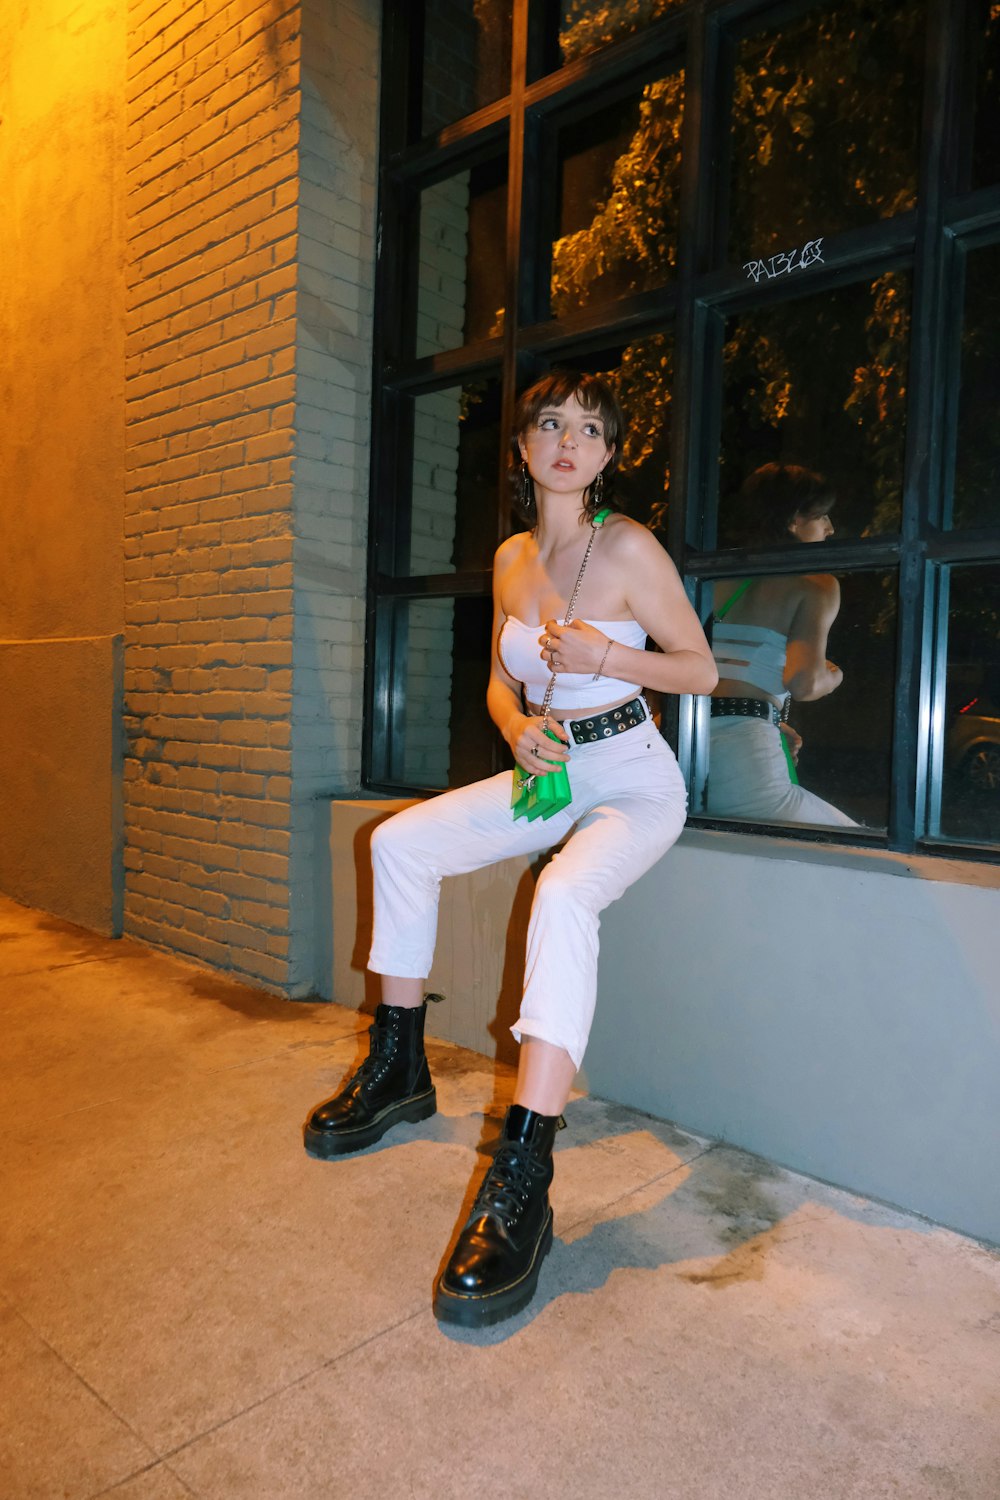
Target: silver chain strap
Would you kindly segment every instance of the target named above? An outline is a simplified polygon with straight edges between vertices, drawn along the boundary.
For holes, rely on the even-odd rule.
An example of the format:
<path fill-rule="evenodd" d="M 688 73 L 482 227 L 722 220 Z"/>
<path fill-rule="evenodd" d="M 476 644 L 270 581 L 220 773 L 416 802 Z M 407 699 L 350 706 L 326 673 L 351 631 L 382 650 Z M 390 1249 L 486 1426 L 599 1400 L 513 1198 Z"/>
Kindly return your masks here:
<path fill-rule="evenodd" d="M 592 521 L 591 532 L 575 585 L 562 623 L 567 626 L 572 620 L 578 596 L 597 532 L 599 526 Z M 548 726 L 548 717 L 555 688 L 557 674 L 553 671 L 544 695 L 541 714 L 544 731 Z"/>

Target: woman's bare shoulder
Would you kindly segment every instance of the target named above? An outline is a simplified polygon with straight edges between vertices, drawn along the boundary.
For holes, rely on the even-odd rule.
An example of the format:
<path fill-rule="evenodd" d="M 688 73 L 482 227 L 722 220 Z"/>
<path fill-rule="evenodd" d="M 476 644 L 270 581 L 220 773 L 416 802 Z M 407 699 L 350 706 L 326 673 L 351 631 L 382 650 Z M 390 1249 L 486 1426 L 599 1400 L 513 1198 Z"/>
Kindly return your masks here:
<path fill-rule="evenodd" d="M 828 602 L 839 600 L 840 594 L 840 586 L 839 581 L 835 576 L 827 574 L 808 574 L 802 576 L 799 581 L 807 593 L 811 594 L 816 601 Z"/>
<path fill-rule="evenodd" d="M 607 534 L 608 550 L 623 563 L 636 564 L 647 563 L 672 565 L 668 555 L 660 542 L 646 526 L 622 514 L 614 514 L 606 521 L 604 529 Z"/>
<path fill-rule="evenodd" d="M 516 533 L 509 537 L 498 546 L 494 555 L 494 569 L 498 572 L 504 572 L 524 557 L 532 539 L 532 533 L 528 531 Z"/>

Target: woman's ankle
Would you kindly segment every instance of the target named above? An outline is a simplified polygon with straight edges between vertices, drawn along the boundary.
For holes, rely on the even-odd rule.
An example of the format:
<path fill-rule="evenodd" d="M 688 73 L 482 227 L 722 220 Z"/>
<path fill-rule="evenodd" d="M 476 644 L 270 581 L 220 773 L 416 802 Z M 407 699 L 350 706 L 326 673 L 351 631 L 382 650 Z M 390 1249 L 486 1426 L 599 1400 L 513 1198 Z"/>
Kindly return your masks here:
<path fill-rule="evenodd" d="M 426 980 L 400 976 L 381 975 L 381 1002 L 385 1005 L 404 1009 L 417 1008 L 424 1003 L 425 988 Z"/>

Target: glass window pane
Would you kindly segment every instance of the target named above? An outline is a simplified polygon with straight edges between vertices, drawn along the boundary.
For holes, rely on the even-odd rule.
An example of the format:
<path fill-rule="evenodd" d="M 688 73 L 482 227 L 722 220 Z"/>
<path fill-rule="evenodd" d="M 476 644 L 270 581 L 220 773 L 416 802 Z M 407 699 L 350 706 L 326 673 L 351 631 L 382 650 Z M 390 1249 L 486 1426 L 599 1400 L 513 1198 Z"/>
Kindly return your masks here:
<path fill-rule="evenodd" d="M 468 169 L 424 189 L 420 195 L 419 216 L 415 352 L 418 357 L 438 353 L 502 333 L 504 320 L 507 165 L 505 156 Z"/>
<path fill-rule="evenodd" d="M 489 668 L 492 619 L 491 600 L 483 598 L 430 598 L 397 602 L 395 609 L 391 669 L 392 717 L 390 781 L 406 785 L 439 789 L 457 786 L 493 774 L 496 737 L 485 704 Z"/>
<path fill-rule="evenodd" d="M 977 844 L 1000 844 L 1000 564 L 954 569 L 951 576 L 944 741 L 939 832 L 942 838 Z"/>
<path fill-rule="evenodd" d="M 396 571 L 410 576 L 489 568 L 497 540 L 497 490 L 500 447 L 500 386 L 496 380 L 481 380 L 419 396 L 413 399 L 413 458 L 409 545 Z"/>
<path fill-rule="evenodd" d="M 976 189 L 1000 182 L 1000 7 L 995 0 L 978 0 L 974 7 L 976 32 L 977 92 L 972 186 Z"/>
<path fill-rule="evenodd" d="M 683 108 L 684 76 L 680 71 L 645 86 L 640 94 L 596 111 L 557 132 L 556 153 L 558 186 L 553 205 L 550 296 L 552 313 L 555 317 L 668 283 L 676 267 L 680 184 L 680 138 Z"/>
<path fill-rule="evenodd" d="M 843 0 L 811 9 L 805 16 L 747 37 L 739 44 L 732 114 L 732 197 L 728 238 L 730 258 L 741 263 L 912 209 L 916 196 L 925 17 L 923 0 Z"/>
<path fill-rule="evenodd" d="M 677 10 L 686 0 L 622 0 L 610 5 L 604 0 L 535 0 L 534 10 L 542 30 L 542 71 L 547 72 L 597 51 L 638 31 Z"/>
<path fill-rule="evenodd" d="M 975 526 L 1000 523 L 1000 431 L 996 419 L 1000 406 L 1000 244 L 969 252 L 966 263 L 965 307 L 962 334 L 961 379 L 959 402 L 952 524 L 956 526 Z"/>
<path fill-rule="evenodd" d="M 560 366 L 600 375 L 610 383 L 618 395 L 626 421 L 626 439 L 615 479 L 615 491 L 625 513 L 665 535 L 670 472 L 670 447 L 674 345 L 672 328 L 615 348 L 596 351 L 575 358 L 559 360 Z"/>
<path fill-rule="evenodd" d="M 793 464 L 825 475 L 837 497 L 832 519 L 837 533 L 845 537 L 892 532 L 899 528 L 906 412 L 906 375 L 909 349 L 910 279 L 908 273 L 887 273 L 875 280 L 742 314 L 729 320 L 724 354 L 723 411 L 718 540 L 720 546 L 749 545 L 761 542 L 759 518 L 740 494 L 746 479 L 765 463 Z"/>
<path fill-rule="evenodd" d="M 699 810 L 713 816 L 768 823 L 883 831 L 887 824 L 897 600 L 896 575 L 883 573 L 841 576 L 733 577 L 710 586 L 714 617 L 709 629 L 721 679 L 710 718 L 707 784 Z M 828 631 L 805 626 L 819 600 L 835 613 Z M 771 709 L 777 708 L 784 730 L 774 724 Z"/>
<path fill-rule="evenodd" d="M 512 0 L 424 0 L 423 77 L 421 123 L 421 134 L 430 134 L 507 94 L 510 86 L 512 14 Z"/>

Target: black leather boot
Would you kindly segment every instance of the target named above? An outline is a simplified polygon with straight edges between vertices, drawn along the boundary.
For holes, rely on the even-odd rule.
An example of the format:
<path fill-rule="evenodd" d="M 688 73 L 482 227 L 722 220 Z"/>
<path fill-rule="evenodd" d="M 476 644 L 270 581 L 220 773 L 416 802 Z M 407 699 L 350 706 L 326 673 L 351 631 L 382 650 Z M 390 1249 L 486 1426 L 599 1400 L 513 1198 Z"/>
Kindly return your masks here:
<path fill-rule="evenodd" d="M 304 1129 L 304 1147 L 310 1155 L 325 1159 L 358 1151 L 376 1142 L 396 1123 L 421 1121 L 436 1113 L 436 1096 L 424 1051 L 425 1002 L 413 1008 L 378 1005 L 373 1026 L 369 1027 L 370 1048 L 368 1057 L 339 1093 L 314 1108 Z"/>
<path fill-rule="evenodd" d="M 535 1291 L 541 1264 L 552 1243 L 552 1214 L 547 1193 L 553 1177 L 552 1148 L 560 1117 L 545 1116 L 515 1105 L 508 1110 L 498 1148 L 459 1239 L 435 1290 L 434 1313 L 439 1320 L 469 1327 L 486 1327 L 512 1316 L 528 1304 Z"/>

